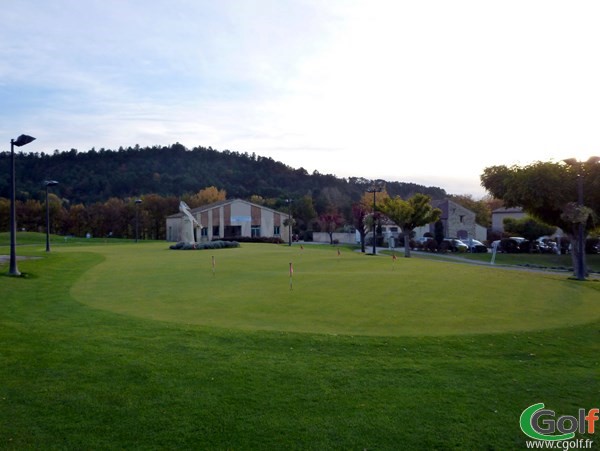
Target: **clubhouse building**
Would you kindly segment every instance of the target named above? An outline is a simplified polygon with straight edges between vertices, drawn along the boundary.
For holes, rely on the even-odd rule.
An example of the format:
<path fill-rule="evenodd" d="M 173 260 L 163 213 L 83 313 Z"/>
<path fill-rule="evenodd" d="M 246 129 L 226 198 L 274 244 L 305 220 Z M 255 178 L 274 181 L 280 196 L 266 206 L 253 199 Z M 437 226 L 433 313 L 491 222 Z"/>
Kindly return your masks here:
<path fill-rule="evenodd" d="M 288 218 L 288 214 L 240 199 L 231 199 L 202 206 L 189 210 L 201 227 L 195 229 L 195 241 L 199 242 L 220 239 L 228 239 L 256 237 L 273 237 L 285 240 L 288 236 L 288 227 L 282 223 Z M 183 222 L 186 217 L 184 213 L 180 212 L 167 217 L 166 222 L 167 241 L 177 242 L 182 240 L 182 232 Z"/>

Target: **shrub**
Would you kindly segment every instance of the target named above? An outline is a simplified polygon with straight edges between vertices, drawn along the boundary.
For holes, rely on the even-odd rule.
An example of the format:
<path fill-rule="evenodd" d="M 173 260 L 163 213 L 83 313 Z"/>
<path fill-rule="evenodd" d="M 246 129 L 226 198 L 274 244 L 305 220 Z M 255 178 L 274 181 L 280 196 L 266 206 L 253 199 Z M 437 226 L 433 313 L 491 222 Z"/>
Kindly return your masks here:
<path fill-rule="evenodd" d="M 444 240 L 439 246 L 439 252 L 442 253 L 446 253 L 450 251 L 450 246 L 449 242 Z"/>
<path fill-rule="evenodd" d="M 235 242 L 239 243 L 243 242 L 248 243 L 263 243 L 278 244 L 282 244 L 285 242 L 281 238 L 277 237 L 243 237 L 239 236 L 237 237 L 227 238 L 218 241 L 228 242 Z"/>
<path fill-rule="evenodd" d="M 424 245 L 424 249 L 428 251 L 429 252 L 437 252 L 438 248 L 438 243 L 433 239 L 429 239 Z"/>
<path fill-rule="evenodd" d="M 235 241 L 211 241 L 213 242 L 199 243 L 191 243 L 179 242 L 175 244 L 170 246 L 170 249 L 177 250 L 205 250 L 212 249 L 235 248 L 240 247 L 239 242 Z"/>

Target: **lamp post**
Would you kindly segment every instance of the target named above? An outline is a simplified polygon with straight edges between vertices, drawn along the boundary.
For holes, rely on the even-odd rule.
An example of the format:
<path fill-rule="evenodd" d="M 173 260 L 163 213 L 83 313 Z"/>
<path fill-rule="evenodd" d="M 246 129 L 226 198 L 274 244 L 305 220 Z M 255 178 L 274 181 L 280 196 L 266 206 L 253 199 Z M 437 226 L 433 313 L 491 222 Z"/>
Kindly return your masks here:
<path fill-rule="evenodd" d="M 50 218 L 49 207 L 48 194 L 50 186 L 54 186 L 58 184 L 58 182 L 54 180 L 49 180 L 45 181 L 44 180 L 45 190 L 46 214 L 46 252 L 50 252 L 50 240 L 49 236 L 50 232 Z"/>
<path fill-rule="evenodd" d="M 287 200 L 286 198 L 286 203 L 288 203 L 288 238 L 289 244 L 287 245 L 291 246 L 292 244 L 292 224 L 291 209 L 291 205 L 293 201 L 293 200 L 288 198 Z"/>
<path fill-rule="evenodd" d="M 143 203 L 142 202 L 142 200 L 138 198 L 138 199 L 135 200 L 136 212 L 136 227 L 135 236 L 136 236 L 135 240 L 136 244 L 138 242 L 139 230 L 139 204 Z"/>
<path fill-rule="evenodd" d="M 16 140 L 11 139 L 11 188 L 10 211 L 10 258 L 9 275 L 14 276 L 18 276 L 21 274 L 17 268 L 16 257 L 16 210 L 15 206 L 16 202 L 15 198 L 16 196 L 15 168 L 14 153 L 14 146 L 20 147 L 33 141 L 35 138 L 24 134 L 19 136 Z"/>
<path fill-rule="evenodd" d="M 373 232 L 373 255 L 376 255 L 376 229 L 375 220 L 376 198 L 376 193 L 382 191 L 382 187 L 374 185 L 366 191 L 368 192 L 366 193 L 373 193 L 373 224 L 372 228 Z"/>
<path fill-rule="evenodd" d="M 579 220 L 577 234 L 578 236 L 576 278 L 579 280 L 585 280 L 586 273 L 585 268 L 584 254 L 585 252 L 585 236 L 584 231 L 585 225 L 583 220 Z M 583 177 L 585 172 L 584 163 L 574 158 L 564 159 L 563 161 L 577 170 L 577 184 L 578 198 L 577 203 L 579 208 L 584 207 Z M 600 157 L 592 156 L 586 162 L 591 165 L 600 161 Z"/>

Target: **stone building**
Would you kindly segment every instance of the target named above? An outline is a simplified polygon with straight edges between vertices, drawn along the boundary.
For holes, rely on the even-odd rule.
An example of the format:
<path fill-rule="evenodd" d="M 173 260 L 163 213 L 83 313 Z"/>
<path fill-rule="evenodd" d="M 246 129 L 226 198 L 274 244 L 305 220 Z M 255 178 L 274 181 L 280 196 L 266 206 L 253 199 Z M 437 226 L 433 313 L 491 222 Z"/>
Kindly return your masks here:
<path fill-rule="evenodd" d="M 500 233 L 504 232 L 504 224 L 503 222 L 505 218 L 521 219 L 526 217 L 526 213 L 522 209 L 518 207 L 510 208 L 506 208 L 502 207 L 504 208 L 499 208 L 492 211 L 492 232 L 496 232 Z"/>
<path fill-rule="evenodd" d="M 239 199 L 221 201 L 189 210 L 200 225 L 200 229 L 195 230 L 195 242 L 210 241 L 216 239 L 233 239 L 241 237 L 273 237 L 287 240 L 289 232 L 288 226 L 284 226 L 284 221 L 288 218 L 288 214 L 271 209 L 267 207 Z M 167 241 L 182 241 L 182 226 L 184 219 L 184 214 L 180 212 L 166 217 Z"/>
<path fill-rule="evenodd" d="M 482 241 L 487 239 L 487 229 L 476 223 L 476 214 L 472 211 L 451 200 L 446 199 L 444 200 L 435 200 L 430 203 L 435 208 L 439 208 L 442 212 L 440 219 L 444 227 L 444 237 L 449 238 L 467 239 L 470 238 Z M 432 223 L 415 230 L 415 236 L 418 237 L 422 236 L 427 232 L 434 234 L 436 225 Z"/>

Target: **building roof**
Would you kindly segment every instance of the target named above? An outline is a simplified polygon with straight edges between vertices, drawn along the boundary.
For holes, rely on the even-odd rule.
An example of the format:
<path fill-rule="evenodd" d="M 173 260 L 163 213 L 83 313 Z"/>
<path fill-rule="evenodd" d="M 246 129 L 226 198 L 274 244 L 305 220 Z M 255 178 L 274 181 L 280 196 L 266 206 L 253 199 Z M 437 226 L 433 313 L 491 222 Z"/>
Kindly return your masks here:
<path fill-rule="evenodd" d="M 190 209 L 190 212 L 194 215 L 220 207 L 229 204 L 236 202 L 240 202 L 266 210 L 276 213 L 283 214 L 288 214 L 283 212 L 272 209 L 268 207 L 237 198 L 232 199 L 219 201 L 213 203 Z M 167 218 L 178 218 L 183 217 L 184 214 L 180 212 L 167 216 Z"/>
<path fill-rule="evenodd" d="M 520 207 L 511 207 L 509 208 L 503 207 L 496 209 L 492 211 L 492 214 L 497 214 L 516 213 L 524 213 L 523 209 Z"/>

